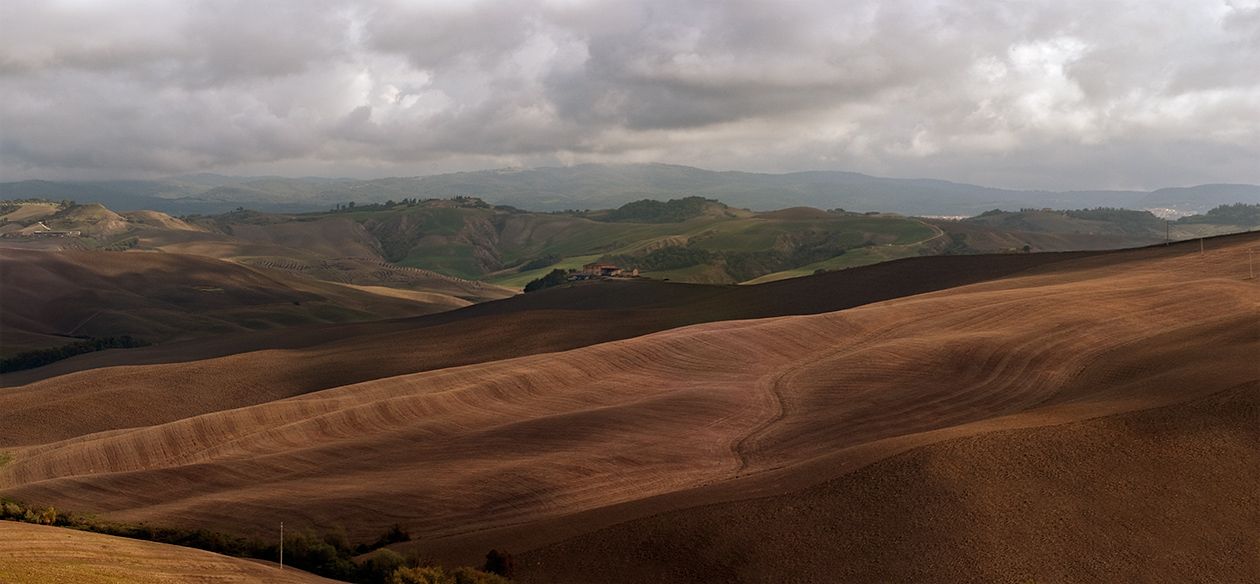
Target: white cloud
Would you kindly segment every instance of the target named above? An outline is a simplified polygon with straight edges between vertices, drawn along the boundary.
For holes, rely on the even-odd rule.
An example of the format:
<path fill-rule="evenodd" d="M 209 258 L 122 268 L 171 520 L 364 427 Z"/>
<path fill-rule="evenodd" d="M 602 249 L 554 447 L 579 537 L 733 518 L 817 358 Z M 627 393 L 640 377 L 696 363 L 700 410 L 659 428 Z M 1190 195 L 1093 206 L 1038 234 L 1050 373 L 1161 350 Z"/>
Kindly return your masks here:
<path fill-rule="evenodd" d="M 210 169 L 350 175 L 409 174 L 498 165 L 647 160 L 768 171 L 832 168 L 1033 188 L 1149 187 L 1210 181 L 1260 182 L 1260 4 L 1254 0 L 1038 1 L 1017 4 L 992 0 L 886 0 L 759 2 L 545 0 L 428 2 L 321 0 L 259 3 L 206 0 L 186 3 L 21 1 L 0 3 L 0 173 L 3 177 L 124 176 Z"/>

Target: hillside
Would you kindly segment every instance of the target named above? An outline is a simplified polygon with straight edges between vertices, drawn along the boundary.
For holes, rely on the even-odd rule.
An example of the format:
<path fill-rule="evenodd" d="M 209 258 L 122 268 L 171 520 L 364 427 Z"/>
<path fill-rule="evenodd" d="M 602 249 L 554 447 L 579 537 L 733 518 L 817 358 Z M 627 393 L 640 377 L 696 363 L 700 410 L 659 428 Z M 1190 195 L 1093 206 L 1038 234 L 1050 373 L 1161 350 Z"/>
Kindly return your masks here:
<path fill-rule="evenodd" d="M 406 293 L 385 291 L 389 294 L 420 297 L 431 294 L 451 296 L 472 302 L 507 297 L 510 290 L 385 261 L 380 252 L 380 244 L 356 222 L 342 217 L 325 220 L 239 211 L 211 218 L 182 219 L 154 211 L 114 212 L 98 204 L 72 204 L 35 200 L 0 204 L 0 249 L 55 250 L 157 251 L 214 258 L 318 280 L 355 286 L 398 288 Z M 62 232 L 53 236 L 39 236 L 46 230 Z"/>
<path fill-rule="evenodd" d="M 613 208 L 639 199 L 666 199 L 690 196 L 720 199 L 734 206 L 764 210 L 800 206 L 895 212 L 914 215 L 973 215 L 996 207 L 1017 209 L 1024 207 L 1080 208 L 1106 206 L 1168 211 L 1176 215 L 1199 213 L 1223 203 L 1260 203 L 1260 187 L 1253 185 L 1205 185 L 1149 191 L 1095 191 L 1061 192 L 1009 190 L 937 180 L 876 177 L 853 172 L 817 171 L 776 174 L 718 171 L 666 164 L 635 164 L 613 165 L 586 164 L 573 166 L 473 171 L 426 176 L 365 179 L 260 176 L 246 177 L 200 174 L 145 181 L 27 181 L 0 183 L 0 198 L 39 198 L 101 203 L 118 210 L 155 210 L 174 214 L 223 213 L 240 206 L 267 212 L 298 212 L 324 210 L 337 203 L 373 203 L 410 198 L 480 197 L 490 202 L 539 211 Z"/>
<path fill-rule="evenodd" d="M 906 217 L 839 213 L 753 213 L 709 201 L 684 211 L 685 200 L 642 202 L 611 210 L 568 213 L 531 213 L 503 207 L 492 207 L 476 199 L 419 201 L 409 200 L 390 204 L 362 205 L 333 212 L 296 215 L 236 213 L 195 220 L 195 224 L 217 235 L 186 242 L 158 239 L 140 243 L 186 253 L 212 254 L 245 262 L 265 261 L 284 252 L 267 249 L 271 245 L 318 252 L 322 246 L 359 259 L 376 258 L 399 266 L 430 270 L 452 277 L 518 287 L 557 266 L 577 267 L 600 258 L 641 267 L 647 277 L 706 283 L 734 283 L 843 254 L 864 246 L 915 243 L 932 237 L 937 232 L 920 221 Z M 284 262 L 277 259 L 267 265 L 283 267 Z"/>
<path fill-rule="evenodd" d="M 731 207 L 717 200 L 691 196 L 667 201 L 639 200 L 614 209 L 542 213 L 490 205 L 475 197 L 424 200 L 406 198 L 377 204 L 339 205 L 331 212 L 288 214 L 238 210 L 220 215 L 177 218 L 151 211 L 116 214 L 100 206 L 28 202 L 1 218 L 3 231 L 36 224 L 46 208 L 60 209 L 42 220 L 52 229 L 81 231 L 82 237 L 5 237 L 0 245 L 36 249 L 140 249 L 204 256 L 336 283 L 392 288 L 449 295 L 475 302 L 505 296 L 555 269 L 573 270 L 596 260 L 638 269 L 645 277 L 697 283 L 757 283 L 923 255 L 1066 251 L 1117 248 L 1245 230 L 1250 226 L 1223 223 L 1219 215 L 1199 215 L 1169 224 L 1148 212 L 1106 208 L 1071 210 L 1027 209 L 1016 211 L 992 210 L 964 220 L 923 219 L 883 213 L 856 213 L 797 207 L 759 213 Z"/>
<path fill-rule="evenodd" d="M 288 567 L 282 571 L 274 564 L 229 557 L 185 547 L 123 538 L 56 527 L 0 521 L 0 582 L 35 584 L 112 584 L 124 582 L 138 584 L 166 584 L 215 582 L 244 584 L 264 581 L 280 584 L 332 584 L 336 582 Z"/>
<path fill-rule="evenodd" d="M 0 443 L 20 444 L 67 438 L 81 433 L 168 422 L 194 415 L 231 409 L 374 379 L 573 349 L 699 323 L 835 311 L 889 299 L 990 280 L 1087 255 L 1082 253 L 916 258 L 756 286 L 706 286 L 644 280 L 597 282 L 558 288 L 422 317 L 370 323 L 314 326 L 81 356 L 41 368 L 2 376 L 0 383 L 16 387 L 0 398 Z M 108 405 L 98 403 L 101 390 L 115 396 Z M 137 410 L 126 405 L 137 402 L 162 405 Z M 173 377 L 184 380 L 177 388 L 168 383 Z M 54 417 L 65 423 L 47 424 Z"/>
<path fill-rule="evenodd" d="M 700 507 L 646 518 L 577 537 L 524 555 L 522 582 L 761 582 L 784 581 L 872 582 L 953 582 L 1248 581 L 1260 572 L 1260 558 L 1241 550 L 1260 544 L 1260 501 L 1248 486 L 1260 483 L 1260 470 L 1254 445 L 1260 441 L 1260 387 L 1253 383 L 1183 404 L 1046 427 L 996 431 L 915 449 L 811 488 L 786 495 Z"/>
<path fill-rule="evenodd" d="M 69 343 L 79 337 L 111 337 L 127 334 L 148 342 L 163 342 L 192 337 L 293 326 L 306 323 L 342 322 L 426 314 L 469 305 L 467 300 L 439 294 L 401 298 L 364 289 L 286 275 L 202 257 L 165 253 L 85 251 L 38 251 L 9 249 L 0 254 L 0 276 L 6 291 L 0 298 L 0 321 L 5 326 L 1 352 L 9 354 L 22 350 Z"/>
<path fill-rule="evenodd" d="M 1156 508 L 1200 484 L 1223 497 L 1243 497 L 1257 467 L 1248 420 L 1254 412 L 1257 291 L 1245 268 L 1255 235 L 1209 239 L 1203 255 L 1194 244 L 1069 257 L 1003 278 L 817 314 L 700 324 L 584 347 L 366 380 L 241 408 L 220 410 L 96 433 L 60 416 L 16 427 L 58 426 L 44 435 L 2 439 L 13 460 L 0 469 L 0 487 L 7 496 L 106 514 L 114 518 L 251 532 L 281 520 L 319 528 L 344 527 L 352 538 L 369 537 L 384 523 L 401 522 L 421 539 L 414 546 L 459 563 L 500 545 L 518 552 L 531 566 L 527 581 L 600 581 L 631 577 L 700 581 L 763 581 L 777 566 L 788 579 L 827 580 L 833 565 L 821 550 L 836 549 L 839 558 L 867 558 L 849 580 L 922 578 L 903 571 L 905 552 L 948 575 L 997 574 L 1005 568 L 1002 529 L 1030 538 L 1044 532 L 1058 553 L 1019 556 L 1019 566 L 1038 578 L 1142 571 L 1168 581 L 1192 573 L 1229 576 L 1210 540 L 1193 540 L 1186 562 L 1154 560 L 1144 550 L 1170 550 L 1159 536 L 1122 545 L 1115 554 L 1085 548 L 1086 542 L 1125 542 L 1135 529 L 1126 518 L 1145 509 L 1107 481 L 1161 481 L 1148 489 Z M 1049 468 L 1044 461 L 1062 461 L 1062 478 L 1080 472 L 1099 480 L 1043 484 L 1058 502 L 1043 517 L 1057 527 L 1029 534 L 1002 520 Z M 1171 534 L 1219 530 L 1228 542 L 1249 537 L 1247 516 L 1230 517 L 1214 512 L 1142 515 Z M 753 530 L 766 533 L 765 562 L 731 563 L 718 572 L 711 559 L 754 541 Z M 1220 474 L 1171 479 L 1143 461 L 1181 461 L 1187 456 Z M 66 394 L 113 392 L 124 402 L 130 384 L 98 374 L 98 383 Z M 812 540 L 799 565 L 783 567 L 768 556 Z M 29 409 L 45 397 L 21 387 L 2 411 Z M 588 289 L 635 290 L 598 284 L 527 295 L 529 303 Z M 1114 448 L 1127 448 L 1126 466 L 1109 463 Z M 849 525 L 872 525 L 869 539 L 856 539 Z M 862 555 L 881 541 L 893 542 L 885 553 Z M 1008 432 L 1031 432 L 1029 442 L 1006 439 Z M 1084 542 L 1062 538 L 1089 525 Z M 620 560 L 642 564 L 642 572 L 627 572 Z M 262 353 L 251 356 L 263 365 L 280 355 Z M 919 534 L 922 525 L 951 530 Z"/>

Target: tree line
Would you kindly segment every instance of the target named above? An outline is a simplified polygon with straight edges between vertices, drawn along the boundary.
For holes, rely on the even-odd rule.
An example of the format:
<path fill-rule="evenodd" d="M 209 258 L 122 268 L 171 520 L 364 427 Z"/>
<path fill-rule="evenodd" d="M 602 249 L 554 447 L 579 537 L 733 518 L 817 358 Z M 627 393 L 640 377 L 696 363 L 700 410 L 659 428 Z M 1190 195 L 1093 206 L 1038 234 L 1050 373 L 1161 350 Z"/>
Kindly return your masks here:
<path fill-rule="evenodd" d="M 481 570 L 463 566 L 449 571 L 415 553 L 406 556 L 390 550 L 386 546 L 411 540 L 411 535 L 399 525 L 393 525 L 374 541 L 351 546 L 344 533 L 336 532 L 320 535 L 307 531 L 286 532 L 282 545 L 285 565 L 334 579 L 363 584 L 509 584 L 514 571 L 514 563 L 511 554 L 491 549 Z M 230 556 L 274 561 L 279 557 L 280 545 L 204 529 L 190 530 L 101 521 L 91 516 L 64 512 L 51 507 L 34 507 L 0 497 L 0 519 L 60 527 L 194 548 Z"/>
<path fill-rule="evenodd" d="M 146 346 L 150 343 L 133 337 L 129 335 L 122 335 L 89 339 L 55 347 L 22 352 L 8 357 L 0 358 L 0 373 L 5 373 L 38 367 L 81 354 L 115 348 L 132 348 Z"/>

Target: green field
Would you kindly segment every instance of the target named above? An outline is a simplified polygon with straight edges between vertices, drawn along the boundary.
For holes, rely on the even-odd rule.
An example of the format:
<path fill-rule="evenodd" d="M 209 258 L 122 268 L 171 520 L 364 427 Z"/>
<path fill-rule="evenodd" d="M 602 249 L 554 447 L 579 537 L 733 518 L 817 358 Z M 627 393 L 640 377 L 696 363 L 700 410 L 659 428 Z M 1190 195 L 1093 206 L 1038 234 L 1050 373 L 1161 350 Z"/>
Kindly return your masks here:
<path fill-rule="evenodd" d="M 357 220 L 381 242 L 388 258 L 402 265 L 427 269 L 467 279 L 481 279 L 506 287 L 520 287 L 554 269 L 573 269 L 602 258 L 643 269 L 644 276 L 690 282 L 732 283 L 776 273 L 781 277 L 809 273 L 818 267 L 831 268 L 880 260 L 881 253 L 859 251 L 876 246 L 906 246 L 933 236 L 936 231 L 919 221 L 899 216 L 871 216 L 802 209 L 762 214 L 730 209 L 713 202 L 702 214 L 674 222 L 651 223 L 599 221 L 600 214 L 531 213 L 482 207 L 466 208 L 408 206 L 392 209 L 360 210 L 330 214 Z M 512 269 L 528 262 L 556 260 L 548 267 L 521 271 Z M 667 261 L 662 250 L 691 250 L 673 253 Z"/>
<path fill-rule="evenodd" d="M 489 277 L 485 280 L 490 283 L 511 288 L 521 288 L 530 281 L 539 278 L 555 269 L 580 269 L 583 265 L 593 262 L 599 258 L 599 254 L 579 256 L 565 258 L 556 264 L 547 267 L 521 272 L 517 272 Z"/>

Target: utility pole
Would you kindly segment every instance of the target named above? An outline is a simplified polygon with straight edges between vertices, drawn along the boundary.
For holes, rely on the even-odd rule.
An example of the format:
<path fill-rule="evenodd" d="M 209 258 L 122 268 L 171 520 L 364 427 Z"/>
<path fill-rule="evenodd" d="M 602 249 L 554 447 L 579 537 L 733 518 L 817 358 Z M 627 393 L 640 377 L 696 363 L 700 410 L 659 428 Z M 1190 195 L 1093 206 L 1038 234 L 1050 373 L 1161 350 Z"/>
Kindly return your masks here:
<path fill-rule="evenodd" d="M 283 570 L 283 551 L 284 543 L 283 526 L 283 522 L 280 522 L 280 537 L 279 558 L 279 562 L 280 570 Z"/>
<path fill-rule="evenodd" d="M 1164 245 L 1168 245 L 1168 241 L 1172 241 L 1172 227 L 1170 227 L 1167 219 L 1164 219 Z"/>
<path fill-rule="evenodd" d="M 1249 249 L 1249 279 L 1255 280 L 1254 269 L 1254 249 Z"/>
<path fill-rule="evenodd" d="M 1202 257 L 1204 254 L 1204 239 L 1202 236 L 1200 239 L 1200 253 Z"/>

